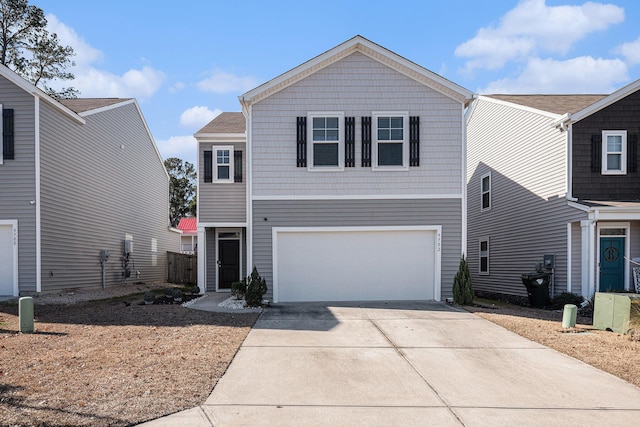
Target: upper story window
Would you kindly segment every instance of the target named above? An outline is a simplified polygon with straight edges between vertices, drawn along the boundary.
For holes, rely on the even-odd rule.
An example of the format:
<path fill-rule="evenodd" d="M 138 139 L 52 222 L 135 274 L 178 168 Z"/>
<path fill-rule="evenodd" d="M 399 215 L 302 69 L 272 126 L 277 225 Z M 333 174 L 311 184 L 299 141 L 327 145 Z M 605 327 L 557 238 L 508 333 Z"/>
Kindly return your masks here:
<path fill-rule="evenodd" d="M 320 113 L 310 113 L 308 117 L 311 124 L 309 128 L 309 139 L 311 143 L 307 146 L 308 168 L 311 170 L 342 170 L 344 167 L 344 113 Z"/>
<path fill-rule="evenodd" d="M 203 151 L 203 159 L 204 161 L 202 170 L 203 174 L 203 181 L 206 183 L 225 183 L 242 182 L 242 151 L 234 150 L 234 146 L 213 146 L 211 151 L 207 150 Z"/>
<path fill-rule="evenodd" d="M 491 208 L 491 174 L 489 173 L 482 176 L 481 179 L 481 210 L 487 210 Z"/>
<path fill-rule="evenodd" d="M 409 152 L 408 133 L 407 129 L 409 121 L 408 118 L 408 113 L 400 112 L 381 112 L 377 113 L 373 113 L 373 164 L 373 169 L 392 169 L 396 170 L 399 168 L 408 169 Z"/>
<path fill-rule="evenodd" d="M 626 174 L 627 154 L 626 150 L 627 146 L 627 131 L 602 131 L 602 165 L 601 174 Z"/>
<path fill-rule="evenodd" d="M 233 177 L 232 172 L 234 164 L 233 146 L 223 146 L 219 147 L 214 147 L 214 182 L 233 182 Z"/>

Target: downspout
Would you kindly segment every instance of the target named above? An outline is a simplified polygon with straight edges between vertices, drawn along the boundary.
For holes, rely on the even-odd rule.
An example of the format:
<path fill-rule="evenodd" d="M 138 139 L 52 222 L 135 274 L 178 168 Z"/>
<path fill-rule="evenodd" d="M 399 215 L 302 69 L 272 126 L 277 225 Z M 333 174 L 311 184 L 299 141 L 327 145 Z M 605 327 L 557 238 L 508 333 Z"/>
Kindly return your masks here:
<path fill-rule="evenodd" d="M 246 197 L 246 219 L 247 223 L 246 234 L 247 259 L 246 264 L 246 274 L 248 277 L 251 273 L 253 265 L 253 226 L 252 203 L 252 146 L 251 142 L 252 130 L 251 126 L 252 122 L 251 117 L 252 109 L 249 101 L 242 96 L 239 97 L 239 98 L 246 121 L 246 132 L 245 136 L 247 169 L 246 174 L 247 178 Z"/>
<path fill-rule="evenodd" d="M 34 95 L 34 105 L 35 127 L 34 131 L 35 135 L 35 193 L 35 211 L 36 253 L 36 292 L 39 293 L 42 291 L 42 258 L 41 254 L 42 250 L 41 235 L 41 158 L 40 135 L 40 98 Z"/>
<path fill-rule="evenodd" d="M 462 105 L 463 110 L 462 119 L 462 187 L 461 191 L 462 197 L 461 205 L 462 213 L 461 236 L 462 234 L 461 255 L 466 257 L 467 247 L 467 229 L 468 225 L 467 208 L 467 124 L 473 105 L 476 100 L 478 95 L 474 93 L 468 101 Z"/>

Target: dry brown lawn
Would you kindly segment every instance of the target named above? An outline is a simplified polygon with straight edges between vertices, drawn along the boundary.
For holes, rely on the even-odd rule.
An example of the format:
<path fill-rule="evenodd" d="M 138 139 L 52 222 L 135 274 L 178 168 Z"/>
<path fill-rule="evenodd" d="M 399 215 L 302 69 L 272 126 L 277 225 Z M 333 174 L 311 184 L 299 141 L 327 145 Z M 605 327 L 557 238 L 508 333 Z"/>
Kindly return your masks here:
<path fill-rule="evenodd" d="M 257 318 L 257 314 L 229 314 L 205 312 L 174 305 L 140 305 L 141 295 L 126 297 L 120 300 L 80 301 L 81 293 L 70 297 L 61 294 L 59 299 L 39 298 L 36 307 L 36 334 L 20 334 L 16 303 L 0 303 L 0 426 L 123 426 L 132 425 L 202 404 L 223 374 Z M 574 357 L 634 384 L 640 387 L 640 341 L 614 333 L 593 330 L 588 319 L 580 318 L 577 327 L 569 331 L 561 329 L 562 313 L 503 304 L 490 307 L 465 307 L 470 311 L 521 335 Z"/>
<path fill-rule="evenodd" d="M 199 405 L 208 397 L 217 381 L 221 377 L 257 318 L 257 314 L 231 314 L 204 312 L 175 305 L 141 305 L 141 295 L 119 301 L 80 302 L 72 305 L 35 305 L 36 334 L 20 334 L 16 303 L 0 303 L 0 426 L 124 426 L 138 423 Z"/>

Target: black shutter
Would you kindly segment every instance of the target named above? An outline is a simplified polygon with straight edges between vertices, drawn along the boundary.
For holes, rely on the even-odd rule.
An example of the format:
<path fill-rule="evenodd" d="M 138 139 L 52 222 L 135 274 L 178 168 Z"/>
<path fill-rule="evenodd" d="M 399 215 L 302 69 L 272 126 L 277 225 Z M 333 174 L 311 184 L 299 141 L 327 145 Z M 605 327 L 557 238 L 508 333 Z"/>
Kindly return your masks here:
<path fill-rule="evenodd" d="M 14 147 L 14 109 L 2 109 L 3 123 L 2 142 L 3 150 L 3 156 L 2 156 L 4 160 L 11 160 L 15 158 Z"/>
<path fill-rule="evenodd" d="M 410 148 L 409 146 L 410 151 L 409 166 L 419 166 L 420 150 L 420 120 L 419 116 L 411 116 L 409 119 L 409 124 L 410 136 L 409 140 Z"/>
<path fill-rule="evenodd" d="M 212 182 L 213 168 L 212 151 L 204 151 L 204 182 Z"/>
<path fill-rule="evenodd" d="M 362 131 L 362 167 L 371 167 L 371 117 L 362 117 L 361 129 Z"/>
<path fill-rule="evenodd" d="M 242 182 L 242 172 L 243 174 L 242 165 L 242 151 L 234 151 L 234 182 Z"/>
<path fill-rule="evenodd" d="M 637 150 L 638 134 L 629 134 L 627 143 L 628 145 L 627 150 L 628 172 L 637 172 Z"/>
<path fill-rule="evenodd" d="M 591 172 L 601 172 L 602 168 L 602 155 L 601 151 L 602 147 L 602 134 L 591 134 Z"/>
<path fill-rule="evenodd" d="M 297 117 L 297 167 L 307 167 L 307 136 L 306 117 Z"/>
<path fill-rule="evenodd" d="M 355 167 L 355 117 L 346 117 L 345 120 L 345 167 Z"/>

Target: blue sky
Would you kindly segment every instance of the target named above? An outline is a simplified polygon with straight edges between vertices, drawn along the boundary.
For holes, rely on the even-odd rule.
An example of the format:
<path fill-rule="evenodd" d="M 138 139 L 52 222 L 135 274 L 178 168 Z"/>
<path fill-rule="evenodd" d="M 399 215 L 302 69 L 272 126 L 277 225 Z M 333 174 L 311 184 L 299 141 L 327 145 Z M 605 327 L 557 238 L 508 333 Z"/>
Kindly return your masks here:
<path fill-rule="evenodd" d="M 129 0 L 90 1 L 84 0 L 30 0 L 45 11 L 51 31 L 76 50 L 73 86 L 81 90 L 81 97 L 135 97 L 138 101 L 163 158 L 176 156 L 195 164 L 196 146 L 193 134 L 221 111 L 240 111 L 239 95 L 355 36 L 360 35 L 470 90 L 480 93 L 609 93 L 640 78 L 640 3 L 636 0 L 614 0 L 610 2 L 592 2 L 565 0 L 528 0 L 366 1 L 326 0 L 322 2 L 185 0 L 181 2 Z"/>

